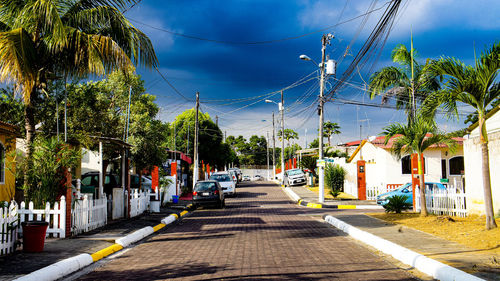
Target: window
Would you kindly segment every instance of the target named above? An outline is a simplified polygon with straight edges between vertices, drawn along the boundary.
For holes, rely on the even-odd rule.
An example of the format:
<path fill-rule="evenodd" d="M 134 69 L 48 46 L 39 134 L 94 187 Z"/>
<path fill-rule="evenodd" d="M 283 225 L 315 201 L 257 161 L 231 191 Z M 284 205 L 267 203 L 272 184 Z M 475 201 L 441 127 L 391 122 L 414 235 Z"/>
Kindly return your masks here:
<path fill-rule="evenodd" d="M 401 161 L 402 174 L 411 174 L 411 155 L 407 155 L 402 158 Z M 423 166 L 424 174 L 426 170 L 425 157 L 423 157 Z"/>
<path fill-rule="evenodd" d="M 460 175 L 463 173 L 464 169 L 464 157 L 462 156 L 458 156 L 450 159 L 449 160 L 449 167 L 450 175 Z"/>
<path fill-rule="evenodd" d="M 5 183 L 5 160 L 6 162 L 5 155 L 5 150 L 2 144 L 0 142 L 0 183 Z"/>

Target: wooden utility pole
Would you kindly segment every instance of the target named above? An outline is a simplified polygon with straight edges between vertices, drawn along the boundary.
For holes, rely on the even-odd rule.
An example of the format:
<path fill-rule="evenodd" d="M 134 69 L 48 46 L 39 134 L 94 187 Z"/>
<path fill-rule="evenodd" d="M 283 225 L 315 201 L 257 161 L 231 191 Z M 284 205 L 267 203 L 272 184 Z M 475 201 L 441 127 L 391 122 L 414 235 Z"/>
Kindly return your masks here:
<path fill-rule="evenodd" d="M 198 118 L 199 104 L 199 92 L 197 92 L 196 95 L 195 119 L 195 123 L 194 142 L 194 158 L 193 179 L 193 188 L 196 183 L 198 179 L 198 164 L 199 160 L 198 155 L 198 140 L 199 122 Z"/>

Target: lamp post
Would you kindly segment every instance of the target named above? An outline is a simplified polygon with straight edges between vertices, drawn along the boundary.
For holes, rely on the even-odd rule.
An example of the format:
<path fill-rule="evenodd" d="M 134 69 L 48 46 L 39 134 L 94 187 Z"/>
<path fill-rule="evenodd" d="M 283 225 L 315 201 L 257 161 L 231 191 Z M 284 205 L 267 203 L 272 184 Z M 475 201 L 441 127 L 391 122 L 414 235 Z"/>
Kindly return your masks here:
<path fill-rule="evenodd" d="M 312 61 L 314 64 L 319 66 L 320 70 L 320 90 L 318 111 L 319 117 L 319 149 L 319 160 L 323 160 L 323 130 L 324 116 L 323 112 L 324 104 L 324 96 L 323 98 L 324 91 L 325 69 L 325 55 L 326 47 L 334 37 L 332 34 L 324 34 L 321 39 L 322 43 L 322 57 L 321 62 L 319 65 L 306 55 L 300 55 L 300 59 L 308 61 Z M 324 166 L 319 165 L 318 169 L 319 175 L 319 196 L 318 200 L 320 203 L 324 203 Z"/>
<path fill-rule="evenodd" d="M 281 152 L 281 165 L 282 175 L 281 184 L 284 185 L 285 162 L 284 161 L 284 130 L 285 126 L 284 119 L 284 105 L 283 90 L 281 90 L 281 102 L 277 103 L 271 100 L 265 100 L 266 103 L 274 103 L 278 105 L 281 116 L 281 120 L 282 130 L 281 129 L 282 134 L 282 138 L 281 143 L 282 141 L 281 147 L 282 145 Z"/>

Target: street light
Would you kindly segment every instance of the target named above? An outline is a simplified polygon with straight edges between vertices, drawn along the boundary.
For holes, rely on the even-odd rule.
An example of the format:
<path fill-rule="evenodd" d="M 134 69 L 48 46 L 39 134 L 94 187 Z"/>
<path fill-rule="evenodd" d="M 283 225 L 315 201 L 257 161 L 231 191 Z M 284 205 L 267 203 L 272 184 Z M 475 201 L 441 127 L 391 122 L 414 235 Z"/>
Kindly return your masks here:
<path fill-rule="evenodd" d="M 271 100 L 265 100 L 266 103 L 274 103 L 278 105 L 280 113 L 281 113 L 282 133 L 282 139 L 281 158 L 281 163 L 282 177 L 281 184 L 284 185 L 284 176 L 285 172 L 284 157 L 284 129 L 285 125 L 284 120 L 284 107 L 283 90 L 281 90 L 281 102 L 279 103 L 277 103 Z"/>
<path fill-rule="evenodd" d="M 335 37 L 331 34 L 324 34 L 322 37 L 322 59 L 320 64 L 318 64 L 308 56 L 303 54 L 298 57 L 302 60 L 311 61 L 319 67 L 321 72 L 320 77 L 320 89 L 318 113 L 319 113 L 319 149 L 318 147 L 319 152 L 318 156 L 319 160 L 323 160 L 323 130 L 324 116 L 323 112 L 324 102 L 324 91 L 325 69 L 325 57 L 326 45 L 330 44 L 330 40 Z M 318 200 L 320 203 L 324 203 L 324 166 L 320 165 L 318 168 L 319 172 L 319 196 Z M 329 70 L 330 74 L 334 74 L 334 72 Z M 331 65 L 334 64 L 332 60 Z"/>

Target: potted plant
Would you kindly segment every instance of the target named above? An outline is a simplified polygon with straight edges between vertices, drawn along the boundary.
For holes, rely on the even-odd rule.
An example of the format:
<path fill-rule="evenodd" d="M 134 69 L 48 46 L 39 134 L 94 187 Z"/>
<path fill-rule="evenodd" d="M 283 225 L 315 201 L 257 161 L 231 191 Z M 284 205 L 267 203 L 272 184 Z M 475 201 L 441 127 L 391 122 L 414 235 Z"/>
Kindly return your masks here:
<path fill-rule="evenodd" d="M 24 186 L 25 192 L 25 201 L 32 201 L 36 209 L 43 209 L 48 201 L 53 205 L 61 196 L 66 194 L 66 188 L 65 179 L 68 172 L 68 167 L 74 167 L 80 158 L 80 153 L 78 149 L 71 148 L 69 144 L 59 141 L 54 137 L 50 138 L 36 137 L 32 157 L 30 165 L 24 165 L 26 174 Z M 43 251 L 43 245 L 45 240 L 46 232 L 49 223 L 45 221 L 27 221 L 22 223 L 23 233 L 23 251 L 36 252 Z"/>

